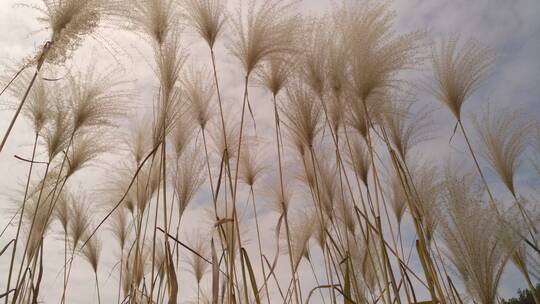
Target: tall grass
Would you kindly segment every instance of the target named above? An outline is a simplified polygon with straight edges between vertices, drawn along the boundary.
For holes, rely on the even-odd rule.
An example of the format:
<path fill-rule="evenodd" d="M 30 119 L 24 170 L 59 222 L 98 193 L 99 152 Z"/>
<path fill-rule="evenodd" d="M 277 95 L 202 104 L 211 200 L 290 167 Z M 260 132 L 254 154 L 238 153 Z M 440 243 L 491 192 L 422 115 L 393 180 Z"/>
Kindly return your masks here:
<path fill-rule="evenodd" d="M 538 198 L 518 178 L 525 156 L 536 164 L 539 158 L 537 123 L 514 109 L 491 109 L 470 119 L 479 136 L 467 133 L 468 117 L 465 108 L 490 73 L 495 57 L 492 50 L 470 39 L 463 43 L 455 36 L 436 40 L 429 55 L 426 32 L 399 33 L 391 4 L 384 1 L 344 1 L 322 16 L 301 16 L 295 0 L 244 0 L 231 15 L 224 0 L 133 0 L 43 1 L 41 20 L 51 35 L 40 51 L 0 78 L 15 115 L 3 137 L 2 150 L 20 113 L 32 132 L 13 135 L 28 144 L 18 148 L 15 160 L 24 168 L 21 190 L 12 197 L 15 207 L 9 224 L 0 235 L 1 261 L 8 265 L 1 297 L 7 303 L 37 303 L 42 301 L 116 303 L 348 303 L 465 303 L 495 303 L 500 293 L 500 280 L 512 261 L 531 290 L 540 273 L 537 237 L 538 215 L 531 206 Z M 85 37 L 97 37 L 96 32 L 112 40 L 115 32 L 145 42 L 137 52 L 147 60 L 136 64 L 151 77 L 135 82 L 120 72 L 131 67 L 115 68 L 100 60 L 73 51 L 86 48 Z M 466 142 L 450 141 L 470 154 L 450 153 L 463 163 L 463 172 L 445 164 L 454 163 L 430 150 L 434 139 L 439 150 L 450 150 L 445 126 L 433 123 L 439 118 L 421 98 L 423 90 L 449 109 Z M 432 73 L 426 81 L 410 75 L 409 70 L 421 71 L 430 60 Z M 85 300 L 78 292 L 80 285 L 95 286 L 95 298 Z M 51 271 L 57 265 L 56 250 L 61 256 L 57 277 Z M 86 67 L 71 63 L 80 59 L 93 62 Z M 57 279 L 57 290 L 43 289 Z M 485 165 L 499 178 L 492 182 Z M 57 72 L 72 64 L 66 76 Z M 210 55 L 200 54 L 200 42 Z"/>

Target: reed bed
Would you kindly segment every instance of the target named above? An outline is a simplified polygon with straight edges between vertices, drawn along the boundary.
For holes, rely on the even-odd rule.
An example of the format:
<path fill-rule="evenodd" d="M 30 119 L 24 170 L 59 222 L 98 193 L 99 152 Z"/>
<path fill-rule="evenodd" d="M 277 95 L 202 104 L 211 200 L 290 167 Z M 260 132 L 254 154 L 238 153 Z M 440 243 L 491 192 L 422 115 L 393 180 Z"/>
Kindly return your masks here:
<path fill-rule="evenodd" d="M 6 131 L 2 130 L 1 153 L 16 140 L 25 142 L 11 161 L 21 163 L 25 176 L 18 189 L 1 189 L 10 196 L 0 240 L 0 262 L 8 270 L 0 275 L 0 300 L 7 304 L 36 303 L 334 303 L 497 303 L 501 278 L 512 262 L 539 304 L 534 284 L 540 277 L 540 251 L 537 240 L 540 215 L 536 210 L 537 196 L 516 180 L 523 163 L 540 171 L 540 123 L 513 108 L 495 108 L 486 103 L 478 113 L 467 113 L 475 92 L 488 80 L 495 64 L 495 53 L 482 43 L 455 36 L 436 38 L 422 30 L 399 33 L 391 2 L 370 0 L 334 2 L 331 10 L 319 17 L 300 13 L 298 0 L 248 0 L 232 6 L 223 0 L 44 0 L 24 5 L 38 10 L 50 38 L 32 55 L 3 70 L 1 99 L 15 112 Z M 86 54 L 90 40 L 110 51 L 119 33 L 137 39 L 145 48 L 108 54 L 115 58 L 141 56 L 144 60 L 134 64 L 152 77 L 133 81 L 121 59 L 112 64 Z M 447 143 L 446 150 L 459 149 L 449 160 L 426 149 L 433 140 Z M 453 132 L 435 121 L 443 114 L 454 124 Z M 95 290 L 91 299 L 80 298 L 81 285 Z M 11 132 L 15 124 L 25 124 L 30 132 Z M 410 76 L 428 70 L 423 77 Z"/>

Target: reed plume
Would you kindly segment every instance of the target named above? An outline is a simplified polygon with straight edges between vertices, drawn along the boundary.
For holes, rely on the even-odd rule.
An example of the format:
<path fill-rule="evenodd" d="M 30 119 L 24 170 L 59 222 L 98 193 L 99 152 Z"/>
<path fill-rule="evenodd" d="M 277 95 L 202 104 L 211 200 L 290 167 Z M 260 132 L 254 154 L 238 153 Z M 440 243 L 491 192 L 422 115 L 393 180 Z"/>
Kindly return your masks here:
<path fill-rule="evenodd" d="M 195 148 L 184 155 L 179 161 L 177 167 L 175 185 L 179 210 L 179 217 L 181 218 L 183 213 L 188 205 L 192 201 L 193 197 L 205 179 L 204 170 L 205 163 Z"/>
<path fill-rule="evenodd" d="M 270 57 L 256 72 L 256 81 L 268 90 L 275 96 L 286 86 L 295 70 L 295 63 L 296 57 L 294 53 L 287 56 L 282 56 L 278 57 L 274 56 Z"/>
<path fill-rule="evenodd" d="M 262 62 L 272 57 L 279 57 L 293 51 L 292 45 L 293 45 L 295 29 L 298 23 L 298 17 L 292 13 L 295 3 L 287 0 L 281 0 L 261 1 L 257 0 L 251 2 L 247 8 L 242 7 L 238 8 L 236 17 L 233 21 L 233 33 L 232 40 L 229 47 L 233 56 L 237 58 L 242 64 L 246 75 L 249 76 L 253 70 L 259 67 Z"/>
<path fill-rule="evenodd" d="M 316 214 L 311 211 L 305 211 L 301 210 L 290 219 L 291 227 L 291 236 L 290 234 L 292 249 L 292 253 L 295 269 L 297 268 L 302 258 L 305 258 L 308 262 L 310 259 L 310 251 L 309 242 L 314 232 L 316 222 L 317 222 Z M 286 253 L 288 254 L 288 250 Z"/>
<path fill-rule="evenodd" d="M 31 123 L 33 131 L 37 134 L 40 134 L 50 120 L 51 116 L 51 109 L 60 97 L 55 92 L 61 89 L 59 86 L 49 82 L 47 82 L 41 78 L 37 78 L 29 93 L 24 108 L 22 109 L 22 113 Z M 18 99 L 22 99 L 27 85 L 30 81 L 32 77 L 31 72 L 25 69 L 19 76 L 7 89 L 10 94 Z M 0 79 L 0 83 L 8 83 L 9 80 L 5 79 Z M 46 70 L 49 72 L 50 68 Z"/>
<path fill-rule="evenodd" d="M 284 178 L 283 189 L 281 186 L 280 180 L 277 176 L 273 178 L 270 185 L 264 189 L 265 195 L 268 199 L 268 203 L 270 208 L 279 214 L 286 214 L 290 209 L 290 205 L 294 196 L 294 192 L 293 183 L 289 182 L 286 175 Z"/>
<path fill-rule="evenodd" d="M 125 6 L 123 2 L 118 0 L 107 1 L 101 0 L 69 0 L 65 1 L 47 0 L 42 0 L 44 7 L 36 9 L 43 15 L 37 19 L 51 32 L 51 34 L 48 47 L 40 54 L 36 58 L 37 61 L 42 55 L 46 55 L 45 60 L 50 63 L 60 64 L 66 61 L 71 55 L 74 50 L 78 49 L 85 37 L 92 35 L 103 21 L 110 21 L 115 18 L 125 14 Z"/>
<path fill-rule="evenodd" d="M 185 151 L 189 146 L 193 136 L 194 132 L 194 127 L 193 120 L 189 117 L 183 116 L 182 119 L 178 119 L 175 123 L 175 125 L 171 132 L 169 138 L 171 143 L 173 147 L 176 160 L 180 159 Z"/>
<path fill-rule="evenodd" d="M 509 208 L 505 213 L 505 224 L 507 228 L 501 238 L 502 241 L 505 247 L 512 253 L 511 260 L 514 265 L 523 276 L 531 293 L 535 303 L 540 303 L 540 299 L 536 290 L 531 280 L 531 274 L 534 270 L 534 262 L 535 257 L 531 256 L 526 243 L 522 242 L 521 235 L 527 234 L 528 226 L 521 221 L 521 210 L 518 211 L 518 208 Z M 533 222 L 537 222 L 538 215 L 536 213 L 536 218 Z M 527 202 L 522 200 L 521 205 Z"/>
<path fill-rule="evenodd" d="M 441 102 L 446 105 L 459 122 L 461 119 L 462 106 L 479 87 L 487 76 L 494 63 L 495 56 L 492 50 L 473 40 L 469 40 L 460 45 L 459 37 L 455 36 L 442 40 L 432 48 L 432 62 L 435 82 L 431 85 L 427 85 L 430 93 Z"/>
<path fill-rule="evenodd" d="M 430 112 L 424 111 L 420 111 L 412 115 L 411 108 L 414 103 L 405 101 L 400 102 L 394 102 L 388 107 L 388 111 L 383 114 L 383 123 L 388 133 L 389 139 L 398 153 L 398 154 L 404 161 L 408 159 L 408 155 L 412 147 L 429 139 L 429 128 L 432 122 L 428 119 Z"/>
<path fill-rule="evenodd" d="M 485 112 L 479 117 L 474 117 L 473 122 L 484 147 L 482 154 L 507 188 L 515 198 L 516 195 L 515 184 L 514 178 L 520 162 L 520 157 L 523 153 L 526 147 L 527 141 L 532 125 L 524 119 L 520 112 L 507 109 L 493 109 L 487 108 Z"/>
<path fill-rule="evenodd" d="M 356 102 L 370 103 L 371 98 L 380 99 L 377 95 L 386 94 L 386 90 L 392 89 L 399 81 L 397 77 L 398 72 L 412 67 L 419 61 L 418 53 L 422 43 L 423 33 L 415 32 L 397 35 L 393 29 L 395 25 L 395 13 L 388 9 L 388 2 L 373 2 L 365 1 L 344 6 L 346 26 L 344 26 L 345 36 L 349 42 L 348 48 L 351 55 L 349 63 L 351 67 L 351 87 L 355 96 L 360 100 Z"/>
<path fill-rule="evenodd" d="M 362 137 L 356 136 L 352 137 L 351 144 L 351 149 L 349 155 L 348 162 L 351 167 L 360 180 L 363 182 L 364 186 L 368 186 L 368 176 L 371 163 L 370 154 L 369 156 L 367 145 Z"/>
<path fill-rule="evenodd" d="M 204 260 L 196 254 L 191 254 L 188 259 L 188 263 L 190 268 L 190 272 L 194 275 L 198 286 L 203 278 L 210 265 Z M 208 245 L 208 240 L 200 231 L 191 235 L 188 242 L 189 247 L 203 257 L 208 258 L 210 254 L 210 249 Z"/>
<path fill-rule="evenodd" d="M 130 229 L 131 224 L 124 209 L 121 209 L 114 213 L 114 214 L 110 229 L 117 241 L 119 245 L 121 255 L 123 254 L 123 250 L 128 239 L 130 235 L 131 230 Z"/>
<path fill-rule="evenodd" d="M 444 182 L 445 192 L 443 201 L 446 217 L 441 219 L 438 231 L 445 243 L 448 256 L 463 281 L 468 292 L 478 303 L 494 303 L 502 273 L 512 253 L 504 245 L 498 238 L 506 228 L 498 221 L 493 209 L 486 207 L 481 200 L 482 193 L 475 189 L 474 181 L 470 176 L 460 177 L 449 171 Z"/>
<path fill-rule="evenodd" d="M 435 165 L 428 163 L 421 163 L 414 161 L 410 169 L 413 177 L 414 193 L 413 198 L 413 204 L 421 218 L 421 221 L 424 227 L 428 246 L 435 234 L 436 228 L 437 228 L 440 214 L 439 205 L 441 195 L 439 191 L 442 185 L 439 174 L 438 169 Z"/>
<path fill-rule="evenodd" d="M 319 193 L 318 198 L 323 209 L 328 217 L 333 220 L 334 216 L 335 207 L 334 205 L 340 195 L 338 185 L 338 180 L 337 176 L 338 172 L 337 168 L 329 162 L 325 162 L 321 161 L 316 168 L 316 173 L 318 185 L 316 185 L 316 188 Z"/>
<path fill-rule="evenodd" d="M 95 275 L 95 279 L 96 287 L 97 291 L 98 303 L 101 303 L 98 275 L 98 268 L 100 257 L 102 246 L 101 242 L 97 235 L 94 235 L 88 242 L 81 252 L 84 258 L 91 266 L 93 270 Z"/>
<path fill-rule="evenodd" d="M 214 142 L 216 150 L 220 158 L 226 156 L 230 159 L 229 160 L 236 158 L 238 152 L 237 150 L 238 142 L 240 131 L 239 125 L 235 122 L 234 122 L 229 118 L 224 121 L 225 130 L 223 132 L 217 122 L 210 134 Z M 226 154 L 224 154 L 226 150 Z"/>
<path fill-rule="evenodd" d="M 260 152 L 256 143 L 255 144 L 253 140 L 244 142 L 245 148 L 244 146 L 243 152 L 240 157 L 239 176 L 239 180 L 249 186 L 252 187 L 259 178 L 266 168 L 263 162 L 261 161 Z"/>
<path fill-rule="evenodd" d="M 55 104 L 50 113 L 51 116 L 50 123 L 45 126 L 42 135 L 45 145 L 49 162 L 53 160 L 59 153 L 67 147 L 70 138 L 73 131 L 69 118 L 67 110 L 63 104 Z"/>
<path fill-rule="evenodd" d="M 118 80 L 117 75 L 118 71 L 113 69 L 102 72 L 98 72 L 95 67 L 89 67 L 83 72 L 74 72 L 69 75 L 68 79 L 68 83 L 70 95 L 67 101 L 70 112 L 70 122 L 73 132 L 83 129 L 90 129 L 98 127 L 110 126 L 114 126 L 114 121 L 118 116 L 123 108 L 125 99 L 128 95 L 123 87 L 125 81 Z"/>
<path fill-rule="evenodd" d="M 73 251 L 82 239 L 82 238 L 90 227 L 91 223 L 90 206 L 88 197 L 83 194 L 69 194 L 70 204 L 70 213 L 71 219 L 69 228 L 69 232 L 70 244 Z"/>
<path fill-rule="evenodd" d="M 212 50 L 218 37 L 222 32 L 225 21 L 225 1 L 221 0 L 181 0 L 180 5 L 184 10 L 184 15 L 189 21 L 190 26 L 194 29 L 199 36 L 204 39 L 210 48 Z"/>
<path fill-rule="evenodd" d="M 329 35 L 327 28 L 329 26 L 327 20 L 323 18 L 319 19 L 310 20 L 310 25 L 304 33 L 303 41 L 307 46 L 301 57 L 301 62 L 299 66 L 299 74 L 305 84 L 312 90 L 315 95 L 319 97 L 323 96 L 328 81 L 327 78 L 327 67 L 330 63 L 327 63 L 328 53 L 328 48 L 320 47 L 324 45 L 328 45 Z"/>
<path fill-rule="evenodd" d="M 389 179 L 392 180 L 388 183 L 391 187 L 392 191 L 392 195 L 390 201 L 390 206 L 395 216 L 399 227 L 401 223 L 403 216 L 407 208 L 407 194 L 403 188 L 403 186 L 399 176 L 394 175 Z"/>
<path fill-rule="evenodd" d="M 208 122 L 211 118 L 213 113 L 211 103 L 213 101 L 215 94 L 215 85 L 208 71 L 204 68 L 196 70 L 193 66 L 185 74 L 181 81 L 184 89 L 185 97 L 189 105 L 189 109 L 191 116 L 201 129 L 205 129 Z"/>
<path fill-rule="evenodd" d="M 156 43 L 158 46 L 162 45 L 170 33 L 170 32 L 174 30 L 177 23 L 178 14 L 173 0 L 137 0 L 132 3 L 131 9 L 127 16 L 132 28 L 142 33 L 152 41 Z"/>
<path fill-rule="evenodd" d="M 122 141 L 124 141 L 130 156 L 134 159 L 135 164 L 140 165 L 142 161 L 148 153 L 152 148 L 152 137 L 148 135 L 147 130 L 152 129 L 152 119 L 150 115 L 145 115 L 141 117 L 136 117 L 129 119 L 128 124 L 127 131 Z"/>
<path fill-rule="evenodd" d="M 64 63 L 79 46 L 83 38 L 94 32 L 101 21 L 115 15 L 121 15 L 123 11 L 123 6 L 121 1 L 117 0 L 108 1 L 98 0 L 69 0 L 65 1 L 47 0 L 43 0 L 44 8 L 36 8 L 43 15 L 37 19 L 39 22 L 44 23 L 51 32 L 50 40 L 43 44 L 43 48 L 36 53 L 14 76 L 13 81 L 25 69 L 31 65 L 36 64 L 36 69 L 30 81 L 11 121 L 4 135 L 0 144 L 0 151 L 2 150 L 24 105 L 30 91 L 33 86 L 44 63 L 60 64 Z"/>
<path fill-rule="evenodd" d="M 23 229 L 26 233 L 26 259 L 29 261 L 35 258 L 38 252 L 42 238 L 46 236 L 50 228 L 52 218 L 47 215 L 52 203 L 51 199 L 44 199 L 38 200 L 39 196 L 37 192 L 30 196 L 28 201 L 26 204 L 26 211 L 23 218 Z"/>
<path fill-rule="evenodd" d="M 101 242 L 98 236 L 94 236 L 96 237 L 91 238 L 87 245 L 81 251 L 82 255 L 92 267 L 93 271 L 97 273 L 100 257 L 102 246 Z"/>
<path fill-rule="evenodd" d="M 98 136 L 95 134 L 84 135 L 82 134 L 75 137 L 72 143 L 67 162 L 68 167 L 65 173 L 68 178 L 76 172 L 90 165 L 97 160 L 95 159 L 108 150 L 108 146 L 103 140 L 103 136 Z"/>
<path fill-rule="evenodd" d="M 67 194 L 61 193 L 58 198 L 55 206 L 53 215 L 60 223 L 64 232 L 67 232 L 70 220 L 70 201 L 66 195 Z"/>
<path fill-rule="evenodd" d="M 308 147 L 312 147 L 316 136 L 318 135 L 321 130 L 321 110 L 314 101 L 315 96 L 303 85 L 299 83 L 295 83 L 287 87 L 286 95 L 287 97 L 286 103 L 282 110 L 285 117 L 284 125 L 287 127 L 295 141 Z"/>

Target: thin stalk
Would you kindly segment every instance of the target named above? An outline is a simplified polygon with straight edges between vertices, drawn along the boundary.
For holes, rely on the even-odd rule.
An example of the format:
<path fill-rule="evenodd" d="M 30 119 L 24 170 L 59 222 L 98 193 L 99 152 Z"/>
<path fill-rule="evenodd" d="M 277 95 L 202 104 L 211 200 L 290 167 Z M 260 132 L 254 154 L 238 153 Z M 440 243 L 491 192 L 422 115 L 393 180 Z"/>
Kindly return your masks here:
<path fill-rule="evenodd" d="M 279 114 L 277 106 L 276 94 L 273 94 L 274 115 L 275 131 L 276 144 L 278 159 L 278 169 L 279 173 L 280 185 L 281 197 L 284 197 L 284 190 L 283 173 L 281 151 L 280 146 L 280 131 Z M 287 211 L 285 207 L 284 202 L 281 202 L 284 215 L 284 220 L 286 231 L 286 235 L 289 257 L 289 262 L 291 269 L 291 273 L 293 284 L 294 284 L 293 289 L 295 296 L 296 303 L 299 303 L 296 281 L 295 269 L 292 254 L 292 247 L 291 245 Z"/>
<path fill-rule="evenodd" d="M 69 280 L 73 262 L 74 258 L 75 248 L 75 243 L 74 246 L 72 250 L 69 265 L 66 280 L 64 283 L 62 294 L 62 297 L 60 303 L 65 303 L 66 295 L 67 288 Z M 65 268 L 65 265 L 64 266 Z"/>
<path fill-rule="evenodd" d="M 95 280 L 97 292 L 98 304 L 101 304 L 100 295 L 99 283 L 98 278 L 97 271 L 93 272 L 95 273 Z"/>
<path fill-rule="evenodd" d="M 256 226 L 257 237 L 258 245 L 260 260 L 261 267 L 263 275 L 263 278 L 266 278 L 266 272 L 263 259 L 262 249 L 258 219 L 257 210 L 255 202 L 255 197 L 254 192 L 252 184 L 250 187 L 250 191 L 252 198 L 252 203 L 254 214 Z M 267 284 L 264 284 L 265 291 L 267 296 L 268 304 L 270 304 L 269 292 L 268 289 Z"/>
<path fill-rule="evenodd" d="M 52 43 L 47 41 L 44 45 L 38 60 L 36 70 L 32 78 L 14 115 L 8 127 L 7 131 L 6 131 L 0 144 L 0 153 L 1 153 L 5 145 L 15 123 L 22 109 L 29 94 L 41 69 L 45 59 L 47 53 Z M 8 300 L 6 296 L 6 304 Z"/>
<path fill-rule="evenodd" d="M 37 216 L 37 211 L 39 210 L 39 206 L 41 201 L 41 197 L 44 189 L 46 177 L 49 171 L 50 165 L 50 161 L 46 166 L 44 176 L 38 197 L 35 210 L 30 227 L 28 235 L 31 236 L 32 234 L 35 223 Z M 16 303 L 17 298 L 19 290 L 19 287 L 22 271 L 27 253 L 30 238 L 29 237 L 25 244 L 25 248 L 22 256 L 23 258 L 20 264 L 15 289 L 16 289 L 14 293 L 12 303 Z M 30 262 L 27 263 L 30 264 Z"/>
<path fill-rule="evenodd" d="M 239 135 L 239 139 L 237 149 L 237 155 L 235 172 L 234 185 L 235 186 L 231 185 L 232 189 L 232 213 L 233 218 L 232 225 L 233 232 L 232 237 L 232 243 L 234 244 L 235 237 L 234 232 L 236 232 L 238 244 L 239 248 L 242 248 L 241 242 L 241 238 L 239 228 L 239 224 L 237 212 L 237 206 L 236 202 L 239 171 L 239 167 L 242 141 L 243 137 L 243 132 L 245 117 L 245 112 L 248 96 L 248 91 L 249 73 L 245 77 L 244 93 L 242 109 Z M 242 279 L 245 287 L 247 282 L 244 267 L 242 268 Z M 244 295 L 246 303 L 248 302 L 247 289 L 248 288 L 244 288 Z M 234 267 L 234 262 L 232 254 L 231 257 L 231 271 Z M 232 294 L 229 292 L 229 299 L 231 299 Z M 240 259 L 242 264 L 243 265 L 243 259 Z"/>
<path fill-rule="evenodd" d="M 457 122 L 462 132 L 468 148 L 470 152 L 478 172 L 486 188 L 486 190 L 490 199 L 490 202 L 492 206 L 492 207 L 500 217 L 500 213 L 497 207 L 495 202 L 494 197 L 490 189 L 486 179 L 483 173 L 479 164 L 479 162 L 473 149 L 468 136 L 460 119 Z"/>
<path fill-rule="evenodd" d="M 6 298 L 5 303 L 8 304 L 10 286 L 13 269 L 16 250 L 20 233 L 20 230 L 22 226 L 22 222 L 26 204 L 32 173 L 36 151 L 38 137 L 38 133 L 36 131 L 33 147 L 31 161 L 24 193 L 23 202 L 20 215 L 16 233 L 14 241 L 12 253 L 9 267 L 7 284 L 6 291 Z"/>
<path fill-rule="evenodd" d="M 157 227 L 159 212 L 160 191 L 158 190 L 156 199 L 156 203 L 154 219 L 154 228 L 152 234 L 152 245 L 151 274 L 150 289 L 149 298 L 152 302 L 153 300 L 154 281 L 153 279 L 155 275 L 155 263 L 156 249 Z M 159 189 L 161 185 L 161 179 L 158 179 L 158 186 L 157 188 Z M 162 164 L 160 161 L 159 168 L 160 173 L 162 169 Z"/>
<path fill-rule="evenodd" d="M 120 264 L 119 271 L 119 276 L 118 291 L 117 300 L 117 304 L 120 304 L 121 291 L 122 283 L 123 267 L 123 247 L 121 250 Z"/>
<path fill-rule="evenodd" d="M 313 164 L 313 172 L 315 181 L 314 182 L 316 190 L 314 197 L 314 202 L 315 206 L 318 211 L 319 219 L 321 227 L 325 228 L 323 209 L 320 199 L 320 193 L 319 184 L 317 176 L 316 164 L 317 164 L 314 151 L 313 146 L 309 146 L 309 150 L 311 159 L 311 163 Z M 327 268 L 327 278 L 330 285 L 334 285 L 333 280 L 332 271 L 329 264 L 329 260 L 325 248 L 324 244 L 321 245 L 324 246 L 320 249 L 323 251 L 323 255 L 325 259 L 325 264 Z M 335 303 L 336 299 L 334 288 L 330 288 L 329 292 L 330 292 L 332 303 Z M 307 168 L 305 163 L 304 166 L 307 174 Z"/>
<path fill-rule="evenodd" d="M 217 73 L 216 61 L 214 52 L 213 47 L 209 46 L 210 51 L 214 77 L 218 99 L 219 110 L 222 128 L 222 135 L 224 140 L 225 146 L 224 156 L 226 168 L 230 182 L 231 189 L 232 191 L 232 184 L 230 168 L 228 160 L 229 158 L 228 147 L 224 115 L 220 90 L 219 87 L 219 83 Z M 229 276 L 231 279 L 233 275 L 234 263 L 234 258 L 232 252 L 232 248 L 230 248 L 231 251 L 229 252 L 230 258 Z M 231 303 L 232 295 L 232 287 L 233 289 L 232 282 L 228 285 L 228 291 L 227 298 L 230 304 Z M 219 190 L 219 185 L 217 185 L 216 190 L 215 196 L 217 200 Z M 221 174 L 218 179 L 219 181 L 221 178 Z M 234 218 L 233 220 L 233 226 L 234 224 Z"/>

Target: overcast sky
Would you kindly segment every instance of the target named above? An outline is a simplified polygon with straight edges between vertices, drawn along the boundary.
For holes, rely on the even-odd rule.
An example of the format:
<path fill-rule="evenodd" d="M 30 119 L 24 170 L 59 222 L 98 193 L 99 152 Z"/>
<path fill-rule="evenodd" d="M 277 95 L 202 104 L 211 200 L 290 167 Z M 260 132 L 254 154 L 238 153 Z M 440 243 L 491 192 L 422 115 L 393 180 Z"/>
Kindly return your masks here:
<path fill-rule="evenodd" d="M 456 33 L 465 38 L 472 37 L 494 48 L 497 54 L 497 61 L 494 72 L 485 85 L 465 106 L 465 113 L 473 113 L 487 103 L 523 109 L 531 119 L 540 120 L 540 0 L 396 0 L 392 4 L 398 15 L 398 31 L 427 30 L 429 36 L 434 39 Z M 126 77 L 135 80 L 135 86 L 141 99 L 152 97 L 153 76 L 148 72 L 148 63 L 140 58 L 151 58 L 148 47 L 134 37 L 119 32 L 101 31 L 99 35 L 100 43 L 92 42 L 85 44 L 85 50 L 77 54 L 74 65 L 88 62 L 88 49 L 96 48 L 96 61 L 114 64 L 117 60 L 123 65 Z M 38 0 L 0 0 L 0 63 L 18 62 L 45 42 L 46 32 L 36 32 L 41 26 L 35 21 L 36 13 L 15 3 L 40 4 Z M 32 138 L 29 128 L 21 118 L 17 124 L 5 150 L 0 155 L 0 230 L 9 220 L 10 196 L 18 191 L 18 186 L 24 179 L 26 164 L 22 164 L 13 158 L 14 154 L 29 156 Z M 453 125 L 448 112 L 429 97 L 420 94 L 423 102 L 437 110 L 433 114 L 440 126 L 439 137 L 427 144 L 425 151 L 434 154 L 458 155 L 465 151 L 458 137 L 448 149 L 448 141 Z M 70 285 L 69 303 L 95 303 L 96 299 L 90 266 L 79 258 L 75 263 Z M 56 249 L 59 243 L 49 242 L 46 259 L 54 262 L 47 264 L 47 275 L 42 294 L 45 303 L 57 303 L 62 284 L 61 251 Z M 218 58 L 221 66 L 219 79 L 223 82 L 225 100 L 237 100 L 241 95 L 242 76 L 234 67 L 235 62 L 223 47 L 218 47 Z M 110 303 L 116 299 L 116 276 L 108 277 L 115 262 L 112 257 L 105 257 L 100 274 L 102 298 L 102 303 Z M 271 122 L 269 96 L 255 89 L 251 97 L 255 106 L 255 117 L 262 126 Z M 511 269 L 503 278 L 501 286 L 501 295 L 505 297 L 514 294 L 516 289 L 525 285 L 515 271 Z M 187 230 L 194 227 L 203 212 L 198 206 L 208 203 L 207 193 L 197 197 L 183 224 Z M 518 184 L 525 188 L 537 188 L 540 184 L 533 174 L 527 161 L 519 169 Z M 330 6 L 331 0 L 302 0 L 302 13 L 320 13 Z M 207 64 L 207 53 L 200 44 L 189 47 L 192 64 Z M 4 290 L 9 253 L 0 258 L 0 294 Z M 187 283 L 191 286 L 193 281 L 190 275 L 185 273 L 180 276 L 180 294 L 194 294 L 192 290 L 181 283 Z M 273 212 L 262 210 L 262 220 L 264 227 L 273 227 L 277 218 Z M 12 111 L 0 111 L 0 135 L 4 132 L 12 115 Z M 112 48 L 117 49 L 118 58 L 113 59 L 110 53 L 102 50 L 103 43 L 109 43 Z M 78 184 L 85 187 L 95 185 L 95 180 L 79 178 Z M 86 176 L 98 176 L 105 171 L 99 167 Z M 0 249 L 9 239 L 11 235 L 7 234 L 0 239 Z M 412 73 L 417 76 L 427 75 L 426 68 Z M 273 242 L 267 242 L 264 246 L 270 253 L 273 249 Z M 112 250 L 110 242 L 105 242 L 104 253 Z M 311 273 L 305 272 L 305 282 L 312 282 Z M 494 175 L 488 172 L 488 180 L 496 182 Z M 277 270 L 287 273 L 286 264 Z M 252 238 L 253 246 L 257 239 Z M 4 67 L 0 65 L 0 74 Z"/>

